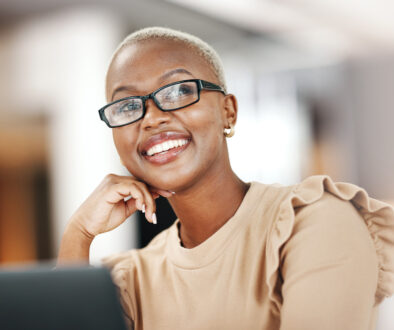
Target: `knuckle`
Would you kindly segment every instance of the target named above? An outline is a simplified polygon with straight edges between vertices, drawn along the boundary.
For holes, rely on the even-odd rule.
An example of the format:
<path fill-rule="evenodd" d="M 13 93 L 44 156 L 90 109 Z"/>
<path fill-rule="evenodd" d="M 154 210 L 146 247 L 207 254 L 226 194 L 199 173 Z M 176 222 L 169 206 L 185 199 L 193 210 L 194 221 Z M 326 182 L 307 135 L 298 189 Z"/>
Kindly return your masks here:
<path fill-rule="evenodd" d="M 141 197 L 142 194 L 141 193 L 137 186 L 133 183 L 125 182 L 120 182 L 116 184 L 116 186 L 125 191 L 126 191 L 136 199 L 137 198 Z"/>
<path fill-rule="evenodd" d="M 145 189 L 143 190 L 147 189 L 147 185 L 145 183 L 140 181 L 134 180 L 133 183 L 141 189 Z"/>
<path fill-rule="evenodd" d="M 142 193 L 140 194 L 144 194 L 144 193 L 146 189 L 146 187 L 144 183 L 139 181 L 133 181 L 132 183 L 135 188 L 140 192 Z"/>
<path fill-rule="evenodd" d="M 104 182 L 109 183 L 113 183 L 115 180 L 116 175 L 111 173 L 107 174 L 104 178 Z"/>

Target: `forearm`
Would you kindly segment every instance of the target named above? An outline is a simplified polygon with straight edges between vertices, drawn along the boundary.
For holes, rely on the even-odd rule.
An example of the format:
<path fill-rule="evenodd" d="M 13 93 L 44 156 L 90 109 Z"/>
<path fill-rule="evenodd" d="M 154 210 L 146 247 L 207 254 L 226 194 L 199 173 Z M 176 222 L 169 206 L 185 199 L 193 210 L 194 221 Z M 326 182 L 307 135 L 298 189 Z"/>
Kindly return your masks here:
<path fill-rule="evenodd" d="M 90 246 L 94 238 L 85 233 L 72 221 L 70 221 L 63 235 L 60 247 L 57 263 L 58 267 L 60 265 L 74 263 L 89 263 L 89 254 Z"/>

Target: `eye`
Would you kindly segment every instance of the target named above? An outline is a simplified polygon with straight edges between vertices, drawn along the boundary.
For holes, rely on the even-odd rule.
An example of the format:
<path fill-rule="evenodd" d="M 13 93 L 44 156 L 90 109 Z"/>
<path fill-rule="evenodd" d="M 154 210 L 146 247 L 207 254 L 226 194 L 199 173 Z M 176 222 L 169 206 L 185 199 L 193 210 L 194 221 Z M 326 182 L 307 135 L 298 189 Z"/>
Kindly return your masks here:
<path fill-rule="evenodd" d="M 184 83 L 186 84 L 180 84 L 169 87 L 171 88 L 166 89 L 163 98 L 165 101 L 169 101 L 180 98 L 181 97 L 193 95 L 194 93 L 195 88 L 194 88 L 188 84 Z"/>
<path fill-rule="evenodd" d="M 139 100 L 131 100 L 122 104 L 118 107 L 116 112 L 119 114 L 124 113 L 132 112 L 136 111 L 141 110 L 141 102 L 140 104 Z"/>
<path fill-rule="evenodd" d="M 178 95 L 190 95 L 194 93 L 194 89 L 189 85 L 187 84 L 181 84 L 180 86 L 179 84 Z"/>

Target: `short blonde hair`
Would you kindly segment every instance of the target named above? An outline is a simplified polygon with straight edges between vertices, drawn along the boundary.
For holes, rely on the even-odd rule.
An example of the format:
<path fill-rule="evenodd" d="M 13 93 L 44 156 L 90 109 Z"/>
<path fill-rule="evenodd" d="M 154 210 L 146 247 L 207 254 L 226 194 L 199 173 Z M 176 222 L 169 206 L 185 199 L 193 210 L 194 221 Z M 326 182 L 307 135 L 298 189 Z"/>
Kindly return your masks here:
<path fill-rule="evenodd" d="M 148 27 L 136 31 L 128 35 L 119 45 L 114 52 L 111 58 L 109 68 L 116 55 L 117 55 L 123 47 L 136 42 L 153 39 L 160 39 L 177 41 L 185 44 L 185 45 L 194 49 L 198 55 L 202 57 L 210 66 L 218 80 L 219 84 L 227 94 L 227 89 L 222 62 L 217 52 L 207 43 L 195 36 L 178 30 L 162 27 Z"/>

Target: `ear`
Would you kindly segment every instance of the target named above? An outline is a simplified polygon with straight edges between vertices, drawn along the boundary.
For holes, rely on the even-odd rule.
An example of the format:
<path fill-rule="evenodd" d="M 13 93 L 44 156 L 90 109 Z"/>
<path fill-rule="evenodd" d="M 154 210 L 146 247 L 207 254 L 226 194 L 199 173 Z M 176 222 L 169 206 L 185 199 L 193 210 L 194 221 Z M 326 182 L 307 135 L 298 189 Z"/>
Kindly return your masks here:
<path fill-rule="evenodd" d="M 223 120 L 226 125 L 226 129 L 229 125 L 235 126 L 237 118 L 238 106 L 236 97 L 232 94 L 226 94 L 223 100 Z"/>

